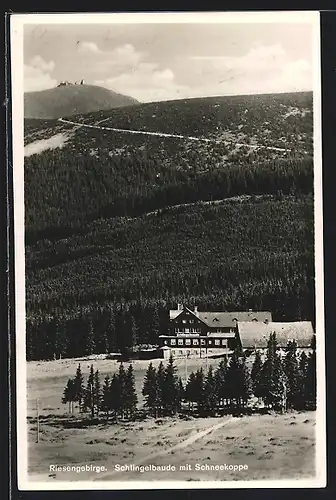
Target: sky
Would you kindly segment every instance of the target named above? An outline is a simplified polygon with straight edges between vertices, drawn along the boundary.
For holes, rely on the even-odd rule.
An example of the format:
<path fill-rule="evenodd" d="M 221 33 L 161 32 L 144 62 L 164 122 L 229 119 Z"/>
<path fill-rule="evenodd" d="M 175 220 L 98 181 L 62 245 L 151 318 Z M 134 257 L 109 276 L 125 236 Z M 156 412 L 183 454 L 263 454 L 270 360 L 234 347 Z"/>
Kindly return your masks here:
<path fill-rule="evenodd" d="M 74 82 L 84 79 L 84 83 L 102 86 L 145 102 L 205 96 L 289 92 L 313 90 L 313 48 L 312 23 L 273 23 L 188 23 L 84 24 L 25 24 L 24 29 L 24 92 L 41 90 L 54 87 L 62 80 Z"/>

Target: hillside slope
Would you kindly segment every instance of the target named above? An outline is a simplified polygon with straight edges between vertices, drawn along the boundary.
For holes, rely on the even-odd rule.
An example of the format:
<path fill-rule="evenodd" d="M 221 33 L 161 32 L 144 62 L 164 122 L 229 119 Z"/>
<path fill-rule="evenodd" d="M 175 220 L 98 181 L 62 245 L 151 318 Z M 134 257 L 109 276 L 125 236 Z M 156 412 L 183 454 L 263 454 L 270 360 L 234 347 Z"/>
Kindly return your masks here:
<path fill-rule="evenodd" d="M 270 96 L 239 96 L 144 104 L 72 117 L 70 122 L 25 120 L 25 144 L 39 152 L 25 157 L 25 204 L 27 295 L 27 344 L 29 359 L 51 358 L 55 352 L 64 356 L 76 356 L 131 346 L 138 342 L 156 342 L 158 334 L 166 329 L 167 310 L 180 302 L 212 310 L 244 310 L 248 308 L 271 310 L 275 320 L 314 320 L 314 287 L 313 132 L 312 93 Z M 130 129 L 175 134 L 174 137 L 129 133 Z M 189 136 L 198 136 L 206 141 L 191 140 Z M 55 136 L 59 141 L 59 147 L 52 146 Z"/>
<path fill-rule="evenodd" d="M 135 99 L 111 91 L 105 88 L 97 86 L 82 84 L 84 85 L 70 85 L 58 87 L 41 91 L 25 93 L 24 98 L 24 114 L 25 118 L 55 119 L 64 116 L 70 116 L 80 113 L 86 113 L 132 105 L 138 103 Z"/>

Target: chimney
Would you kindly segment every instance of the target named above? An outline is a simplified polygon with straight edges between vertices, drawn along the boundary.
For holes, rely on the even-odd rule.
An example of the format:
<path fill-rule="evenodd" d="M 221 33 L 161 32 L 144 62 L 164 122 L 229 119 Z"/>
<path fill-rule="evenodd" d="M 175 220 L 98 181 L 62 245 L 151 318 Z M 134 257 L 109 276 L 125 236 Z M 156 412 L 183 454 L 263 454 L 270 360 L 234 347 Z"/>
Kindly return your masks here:
<path fill-rule="evenodd" d="M 196 304 L 194 307 L 194 312 L 197 313 L 198 311 L 198 307 Z"/>
<path fill-rule="evenodd" d="M 177 308 L 180 312 L 183 308 L 183 305 L 180 303 L 177 304 Z"/>
<path fill-rule="evenodd" d="M 247 310 L 250 312 L 252 312 L 252 309 Z"/>

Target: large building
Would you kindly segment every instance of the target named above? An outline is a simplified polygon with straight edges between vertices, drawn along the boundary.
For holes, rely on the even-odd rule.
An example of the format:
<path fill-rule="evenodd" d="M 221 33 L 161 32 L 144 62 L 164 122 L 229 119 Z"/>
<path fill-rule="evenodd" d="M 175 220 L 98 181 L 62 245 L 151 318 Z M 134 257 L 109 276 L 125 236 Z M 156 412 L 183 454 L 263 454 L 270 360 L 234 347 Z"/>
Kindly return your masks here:
<path fill-rule="evenodd" d="M 271 312 L 266 311 L 262 312 L 258 312 L 250 310 L 246 312 L 200 312 L 196 306 L 193 310 L 178 303 L 178 308 L 174 310 L 169 310 L 169 323 L 166 335 L 160 335 L 160 346 L 169 348 L 173 355 L 181 355 L 209 354 L 221 351 L 229 353 L 240 342 L 238 326 L 240 322 L 249 322 L 267 324 L 272 321 L 272 317 Z"/>

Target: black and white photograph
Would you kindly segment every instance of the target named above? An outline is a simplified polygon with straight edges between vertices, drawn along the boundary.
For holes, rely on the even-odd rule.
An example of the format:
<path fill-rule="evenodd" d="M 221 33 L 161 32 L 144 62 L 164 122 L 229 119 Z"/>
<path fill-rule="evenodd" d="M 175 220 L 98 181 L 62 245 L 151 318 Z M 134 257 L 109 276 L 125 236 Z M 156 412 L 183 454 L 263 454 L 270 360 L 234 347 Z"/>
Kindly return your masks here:
<path fill-rule="evenodd" d="M 11 17 L 11 39 L 15 261 L 15 313 L 18 481 L 20 490 L 78 490 L 232 488 L 320 488 L 326 485 L 325 393 L 320 50 L 319 13 L 314 11 L 266 12 L 15 14 Z"/>

